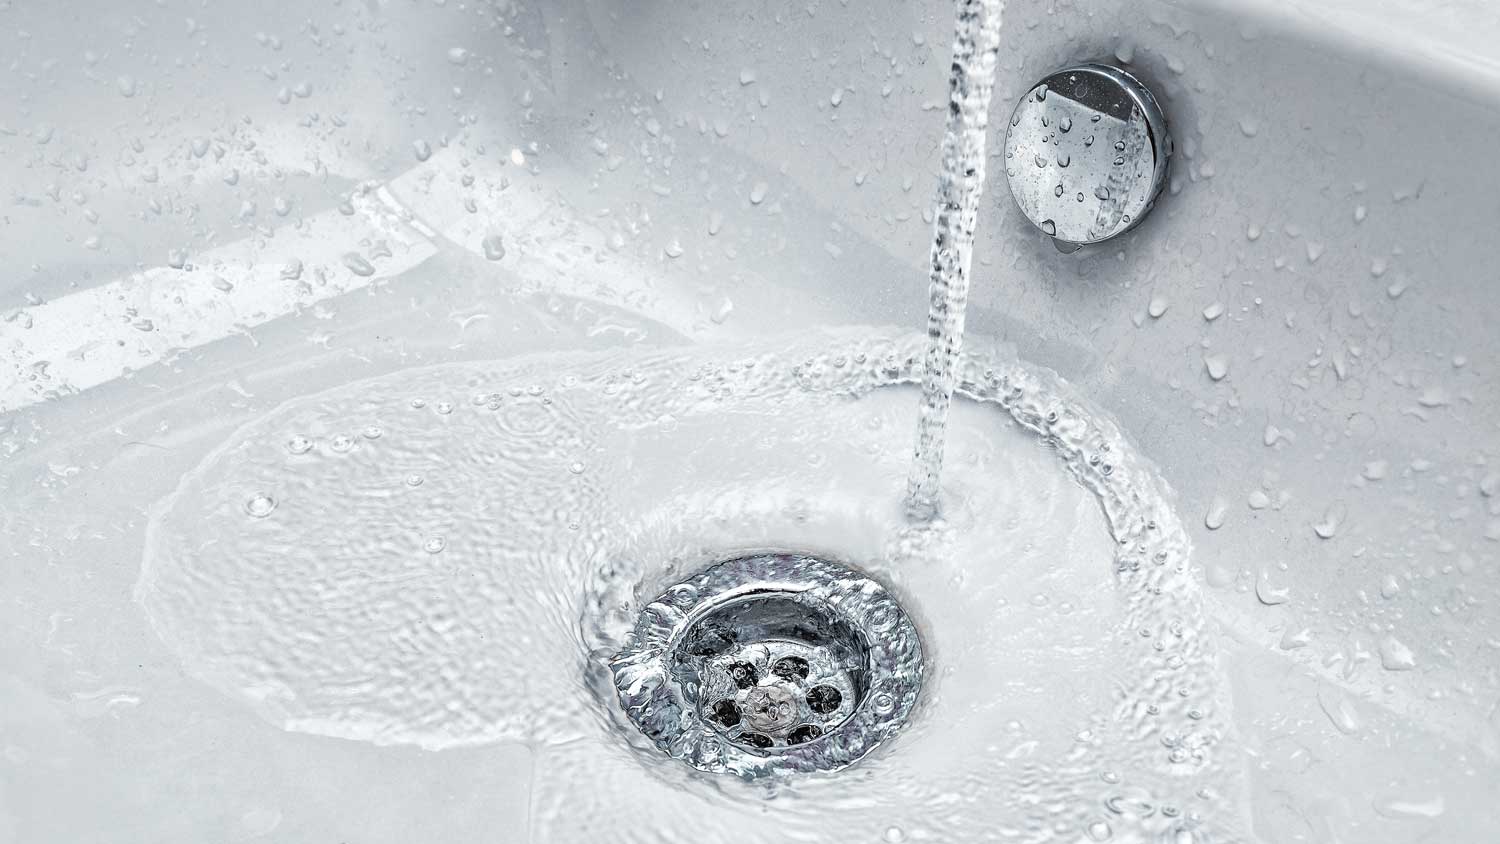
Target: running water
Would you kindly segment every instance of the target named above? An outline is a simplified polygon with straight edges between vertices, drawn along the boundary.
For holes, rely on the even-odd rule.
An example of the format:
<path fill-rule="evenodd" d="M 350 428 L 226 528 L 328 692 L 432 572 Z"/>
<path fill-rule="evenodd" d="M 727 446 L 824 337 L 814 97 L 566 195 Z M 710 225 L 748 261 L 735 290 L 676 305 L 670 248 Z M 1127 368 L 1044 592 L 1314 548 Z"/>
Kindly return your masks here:
<path fill-rule="evenodd" d="M 914 458 L 908 479 L 907 512 L 913 519 L 926 520 L 936 516 L 948 414 L 958 377 L 958 359 L 961 352 L 975 228 L 984 182 L 988 109 L 993 87 L 1003 4 L 1000 0 L 957 0 L 956 29 L 950 79 L 950 98 L 937 203 L 934 238 L 930 256 L 928 338 Z"/>

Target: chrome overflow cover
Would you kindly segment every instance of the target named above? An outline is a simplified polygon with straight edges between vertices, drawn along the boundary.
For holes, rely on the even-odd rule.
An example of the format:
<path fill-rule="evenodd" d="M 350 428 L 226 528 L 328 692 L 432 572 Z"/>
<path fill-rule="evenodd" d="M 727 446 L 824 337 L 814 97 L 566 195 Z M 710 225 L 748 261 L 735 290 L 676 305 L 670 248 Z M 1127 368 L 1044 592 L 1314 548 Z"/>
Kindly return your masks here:
<path fill-rule="evenodd" d="M 1131 73 L 1105 64 L 1082 64 L 1053 73 L 1030 90 L 1017 106 L 1010 120 L 1005 147 L 1005 166 L 1011 192 L 1025 216 L 1065 253 L 1110 239 L 1131 230 L 1151 210 L 1165 182 L 1172 145 L 1163 114 L 1152 94 Z"/>
<path fill-rule="evenodd" d="M 895 599 L 878 582 L 836 563 L 798 554 L 760 554 L 721 562 L 671 587 L 644 608 L 623 650 L 609 662 L 619 700 L 627 716 L 658 749 L 703 770 L 756 778 L 779 772 L 835 771 L 856 762 L 901 728 L 916 702 L 922 679 L 922 651 L 915 627 Z"/>

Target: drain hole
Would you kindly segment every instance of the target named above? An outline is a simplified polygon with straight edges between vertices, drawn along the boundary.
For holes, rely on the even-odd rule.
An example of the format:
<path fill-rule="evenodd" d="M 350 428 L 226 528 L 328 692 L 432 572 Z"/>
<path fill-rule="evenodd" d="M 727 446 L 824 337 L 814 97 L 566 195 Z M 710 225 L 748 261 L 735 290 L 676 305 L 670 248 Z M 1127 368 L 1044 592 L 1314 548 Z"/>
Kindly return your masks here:
<path fill-rule="evenodd" d="M 780 767 L 801 771 L 840 769 L 866 754 L 902 724 L 914 703 L 921 680 L 921 649 L 914 627 L 894 599 L 877 583 L 849 569 L 811 557 L 778 554 L 732 559 L 671 587 L 656 601 L 648 603 L 626 648 L 610 662 L 623 709 L 658 747 L 702 769 L 756 775 Z M 838 742 L 814 741 L 840 732 Z"/>
<path fill-rule="evenodd" d="M 816 713 L 825 715 L 837 711 L 842 702 L 842 695 L 837 689 L 826 685 L 813 688 L 807 695 L 806 699 L 809 707 Z"/>
<path fill-rule="evenodd" d="M 772 738 L 766 735 L 752 732 L 741 733 L 736 740 L 743 744 L 760 749 L 767 749 L 772 747 L 774 743 Z"/>
<path fill-rule="evenodd" d="M 823 728 L 813 724 L 804 724 L 795 728 L 788 733 L 787 740 L 789 744 L 801 744 L 823 736 Z"/>
<path fill-rule="evenodd" d="M 721 700 L 713 705 L 711 720 L 725 727 L 734 727 L 740 724 L 742 717 L 739 706 L 733 700 Z"/>

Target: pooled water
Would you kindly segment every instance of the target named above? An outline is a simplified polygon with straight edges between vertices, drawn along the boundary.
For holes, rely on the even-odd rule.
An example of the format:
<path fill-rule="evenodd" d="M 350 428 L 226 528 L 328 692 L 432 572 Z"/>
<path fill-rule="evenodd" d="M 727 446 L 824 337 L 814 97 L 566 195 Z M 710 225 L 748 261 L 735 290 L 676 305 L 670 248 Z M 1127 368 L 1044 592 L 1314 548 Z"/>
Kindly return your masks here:
<path fill-rule="evenodd" d="M 1242 831 L 1228 715 L 1183 531 L 1157 478 L 1109 423 L 1050 374 L 988 349 L 957 359 L 943 520 L 910 524 L 900 503 L 924 338 L 862 331 L 805 335 L 749 348 L 564 356 L 412 369 L 297 399 L 237 431 L 153 511 L 137 600 L 186 671 L 287 731 L 427 749 L 527 746 L 530 812 L 509 833 L 518 840 L 760 842 L 916 840 L 1238 840 Z M 657 752 L 621 712 L 607 668 L 645 602 L 682 576 L 730 555 L 787 548 L 849 562 L 887 584 L 914 618 L 929 656 L 923 695 L 905 730 L 854 768 L 838 774 L 746 783 L 702 774 Z"/>
<path fill-rule="evenodd" d="M 1001 0 L 958 0 L 950 80 L 950 100 L 944 140 L 929 271 L 928 347 L 926 355 L 914 457 L 908 481 L 907 513 L 918 520 L 932 517 L 938 512 L 947 417 L 957 379 L 957 362 L 962 346 L 974 236 L 985 176 L 985 153 L 988 130 L 988 111 L 993 89 L 1002 12 Z"/>

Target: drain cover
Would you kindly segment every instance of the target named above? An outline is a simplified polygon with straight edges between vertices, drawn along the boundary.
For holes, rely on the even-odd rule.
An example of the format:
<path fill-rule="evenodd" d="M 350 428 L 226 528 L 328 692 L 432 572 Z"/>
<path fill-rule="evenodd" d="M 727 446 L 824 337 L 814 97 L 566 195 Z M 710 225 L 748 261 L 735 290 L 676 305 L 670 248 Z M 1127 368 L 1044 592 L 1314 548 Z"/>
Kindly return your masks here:
<path fill-rule="evenodd" d="M 643 610 L 624 650 L 610 661 L 618 696 L 628 716 L 659 749 L 700 769 L 755 777 L 778 771 L 835 771 L 857 761 L 901 727 L 916 701 L 921 682 L 922 652 L 915 628 L 897 602 L 879 583 L 845 567 L 818 558 L 789 554 L 763 554 L 725 561 L 669 588 Z"/>

